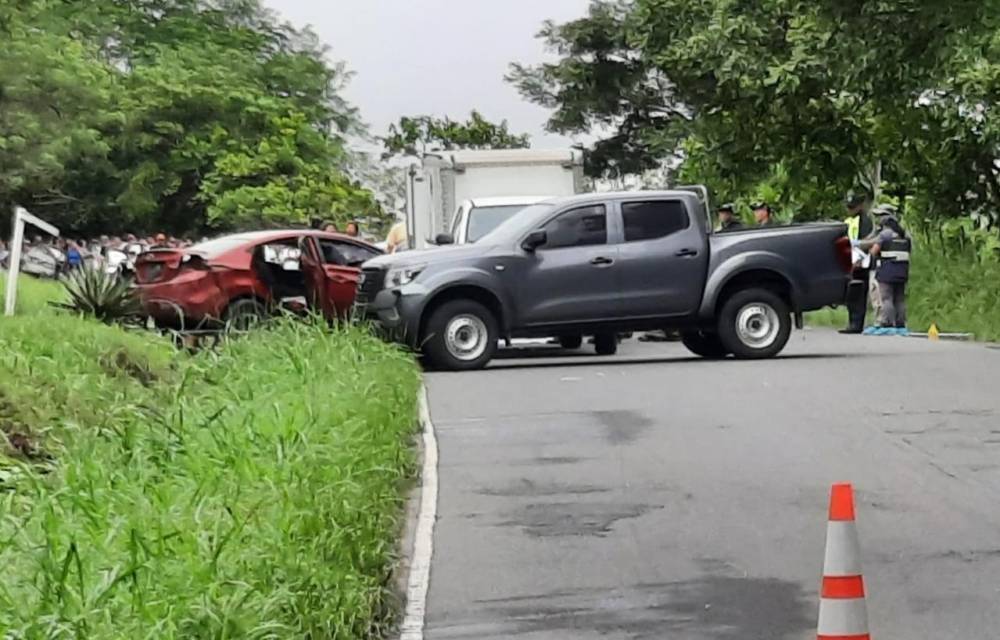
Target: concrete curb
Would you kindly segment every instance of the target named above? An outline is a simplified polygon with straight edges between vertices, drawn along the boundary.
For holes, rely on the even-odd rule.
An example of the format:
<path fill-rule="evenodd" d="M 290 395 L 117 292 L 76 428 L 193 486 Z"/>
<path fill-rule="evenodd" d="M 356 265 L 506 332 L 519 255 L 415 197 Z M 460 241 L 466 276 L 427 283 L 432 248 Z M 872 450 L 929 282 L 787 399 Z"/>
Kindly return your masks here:
<path fill-rule="evenodd" d="M 421 480 L 411 491 L 406 507 L 407 519 L 403 529 L 403 556 L 396 573 L 395 584 L 398 593 L 403 594 L 404 612 L 403 619 L 396 636 L 400 640 L 423 640 L 427 596 L 429 588 L 431 563 L 433 555 L 433 531 L 437 516 L 438 478 L 438 452 L 436 434 L 430 415 L 426 387 L 422 385 L 419 394 L 419 415 L 422 437 L 418 446 L 422 462 Z"/>

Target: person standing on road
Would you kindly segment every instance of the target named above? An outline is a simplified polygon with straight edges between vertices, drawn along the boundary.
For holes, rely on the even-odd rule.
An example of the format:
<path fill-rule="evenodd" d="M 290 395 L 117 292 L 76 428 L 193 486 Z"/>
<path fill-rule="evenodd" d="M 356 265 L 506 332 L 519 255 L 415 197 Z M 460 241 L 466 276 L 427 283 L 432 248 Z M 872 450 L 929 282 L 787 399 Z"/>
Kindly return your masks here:
<path fill-rule="evenodd" d="M 346 227 L 346 235 L 350 237 L 355 238 L 359 237 L 360 231 L 358 222 L 354 221 L 349 221 Z"/>
<path fill-rule="evenodd" d="M 870 271 L 867 260 L 855 262 L 853 276 L 854 281 L 849 291 L 847 302 L 849 317 L 848 327 L 839 333 L 850 335 L 860 334 L 864 331 L 867 312 L 867 303 L 870 275 Z M 847 196 L 846 203 L 849 214 L 845 221 L 848 226 L 848 236 L 853 245 L 858 246 L 861 241 L 870 238 L 874 231 L 874 226 L 871 219 L 864 210 L 867 199 L 864 195 L 852 193 Z"/>
<path fill-rule="evenodd" d="M 719 232 L 726 232 L 743 230 L 744 226 L 735 216 L 735 204 L 727 203 L 718 208 L 717 214 L 720 222 Z"/>
<path fill-rule="evenodd" d="M 908 281 L 912 241 L 899 222 L 895 208 L 889 205 L 884 205 L 875 210 L 879 220 L 879 232 L 873 239 L 860 242 L 862 250 L 867 250 L 878 262 L 875 278 L 878 283 L 881 300 L 881 309 L 877 326 L 864 330 L 867 335 L 908 335 L 907 322 L 906 287 Z"/>
<path fill-rule="evenodd" d="M 773 213 L 770 205 L 765 202 L 759 202 L 752 205 L 754 217 L 758 227 L 768 227 L 775 226 L 775 222 L 773 219 Z"/>

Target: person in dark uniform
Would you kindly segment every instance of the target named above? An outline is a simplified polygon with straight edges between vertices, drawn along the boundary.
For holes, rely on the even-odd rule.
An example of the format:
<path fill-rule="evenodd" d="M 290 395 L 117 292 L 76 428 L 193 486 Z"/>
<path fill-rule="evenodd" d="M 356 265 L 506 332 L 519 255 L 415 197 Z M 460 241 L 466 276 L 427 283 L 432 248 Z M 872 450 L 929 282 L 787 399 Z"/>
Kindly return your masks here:
<path fill-rule="evenodd" d="M 759 202 L 752 205 L 754 217 L 758 227 L 768 227 L 775 226 L 775 222 L 773 219 L 773 213 L 770 205 L 765 202 Z"/>
<path fill-rule="evenodd" d="M 865 334 L 882 335 L 908 335 L 907 322 L 906 289 L 909 275 L 912 241 L 899 222 L 896 210 L 890 205 L 885 205 L 876 209 L 879 226 L 877 235 L 870 239 L 861 241 L 860 248 L 870 253 L 878 262 L 875 278 L 878 283 L 881 300 L 881 308 L 877 326 L 865 330 Z"/>
<path fill-rule="evenodd" d="M 743 230 L 745 227 L 735 216 L 735 204 L 727 203 L 718 208 L 717 214 L 720 222 L 719 232 L 726 232 Z"/>
<path fill-rule="evenodd" d="M 840 333 L 850 335 L 860 334 L 864 331 L 867 312 L 867 306 L 870 277 L 869 267 L 864 263 L 855 263 L 851 286 L 848 294 L 847 305 L 849 317 L 849 323 L 847 328 L 843 329 Z M 848 234 L 852 244 L 856 246 L 862 241 L 868 239 L 874 233 L 874 225 L 871 218 L 864 210 L 867 199 L 864 194 L 850 193 L 845 200 L 849 215 L 844 221 L 848 226 Z"/>

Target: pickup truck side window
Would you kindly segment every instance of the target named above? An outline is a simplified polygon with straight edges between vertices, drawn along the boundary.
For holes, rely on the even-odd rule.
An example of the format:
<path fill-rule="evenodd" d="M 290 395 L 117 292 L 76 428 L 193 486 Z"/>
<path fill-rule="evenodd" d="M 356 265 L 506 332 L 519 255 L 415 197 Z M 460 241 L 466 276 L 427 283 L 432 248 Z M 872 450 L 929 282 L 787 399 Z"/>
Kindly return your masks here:
<path fill-rule="evenodd" d="M 600 245 L 607 244 L 607 214 L 605 205 L 593 205 L 568 210 L 546 224 L 544 228 L 547 234 L 547 241 L 543 248 L 548 250 L 561 248 Z"/>
<path fill-rule="evenodd" d="M 690 218 L 682 201 L 652 201 L 650 202 L 626 202 L 621 205 L 626 242 L 638 242 L 663 238 L 686 229 L 690 227 Z"/>

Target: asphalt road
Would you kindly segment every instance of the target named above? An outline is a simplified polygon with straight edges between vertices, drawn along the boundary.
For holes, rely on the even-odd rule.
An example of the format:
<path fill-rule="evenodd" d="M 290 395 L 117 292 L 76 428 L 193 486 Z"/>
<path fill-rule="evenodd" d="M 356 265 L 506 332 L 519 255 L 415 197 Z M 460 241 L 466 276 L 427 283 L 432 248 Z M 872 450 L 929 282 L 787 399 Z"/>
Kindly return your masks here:
<path fill-rule="evenodd" d="M 505 358 L 485 372 L 429 375 L 428 384 L 440 451 L 440 493 L 426 632 L 427 639 L 564 638 L 576 640 L 634 638 L 773 640 L 814 638 L 830 483 L 854 482 L 873 638 L 973 639 L 1000 638 L 1000 351 L 981 346 L 898 338 L 842 337 L 822 330 L 795 334 L 783 358 L 766 362 L 710 362 L 690 358 L 680 345 L 627 343 L 615 359 L 588 356 Z"/>

